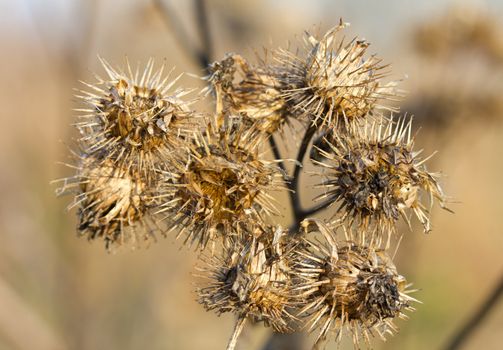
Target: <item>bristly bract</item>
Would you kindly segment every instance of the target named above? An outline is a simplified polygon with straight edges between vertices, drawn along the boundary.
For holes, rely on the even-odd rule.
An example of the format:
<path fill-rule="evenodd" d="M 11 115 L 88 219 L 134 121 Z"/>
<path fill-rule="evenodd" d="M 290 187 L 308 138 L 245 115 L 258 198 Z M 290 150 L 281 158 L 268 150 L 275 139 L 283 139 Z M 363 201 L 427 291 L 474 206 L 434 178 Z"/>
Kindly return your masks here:
<path fill-rule="evenodd" d="M 396 221 L 402 216 L 409 223 L 408 212 L 413 212 L 428 233 L 431 229 L 429 211 L 435 199 L 444 207 L 445 197 L 437 180 L 438 174 L 428 172 L 424 164 L 429 158 L 420 158 L 421 151 L 413 150 L 414 141 L 411 136 L 412 118 L 408 121 L 404 118 L 397 121 L 382 119 L 367 122 L 359 127 L 352 128 L 350 135 L 340 136 L 334 134 L 329 151 L 319 151 L 326 160 L 317 164 L 326 169 L 325 179 L 320 186 L 325 192 L 318 198 L 333 200 L 333 206 L 337 206 L 336 218 L 351 224 L 356 223 L 358 228 L 365 230 L 374 229 L 380 233 L 388 234 L 395 231 Z M 422 193 L 430 198 L 429 204 L 424 203 Z"/>

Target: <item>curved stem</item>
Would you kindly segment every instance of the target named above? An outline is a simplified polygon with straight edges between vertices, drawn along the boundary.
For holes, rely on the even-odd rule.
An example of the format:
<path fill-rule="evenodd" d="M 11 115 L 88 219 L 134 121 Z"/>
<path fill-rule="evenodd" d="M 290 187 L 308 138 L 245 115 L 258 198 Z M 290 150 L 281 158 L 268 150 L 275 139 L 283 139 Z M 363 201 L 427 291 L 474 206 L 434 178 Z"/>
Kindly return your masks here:
<path fill-rule="evenodd" d="M 153 0 L 153 3 L 160 13 L 166 25 L 172 32 L 178 43 L 189 56 L 195 60 L 204 69 L 206 69 L 211 61 L 212 50 L 211 39 L 206 8 L 204 0 L 195 0 L 194 6 L 196 18 L 196 23 L 200 37 L 201 35 L 201 49 L 192 44 L 190 37 L 175 13 L 172 7 L 166 1 L 160 0 Z"/>
<path fill-rule="evenodd" d="M 247 319 L 246 315 L 240 315 L 237 321 L 232 335 L 230 339 L 226 349 L 229 350 L 235 350 L 237 343 L 238 338 L 241 333 L 243 329 Z"/>
<path fill-rule="evenodd" d="M 314 206 L 303 211 L 302 214 L 302 219 L 301 221 L 308 217 L 313 215 L 325 209 L 331 205 L 334 202 L 333 199 L 329 199 Z"/>
<path fill-rule="evenodd" d="M 278 164 L 281 169 L 286 173 L 286 170 L 283 162 L 282 157 L 276 142 L 272 134 L 270 136 L 268 139 L 269 145 L 273 154 L 274 158 L 279 161 Z"/>
<path fill-rule="evenodd" d="M 291 206 L 293 211 L 294 221 L 294 225 L 298 225 L 302 220 L 302 216 L 303 210 L 300 201 L 299 188 L 299 184 L 300 176 L 303 165 L 304 158 L 308 148 L 309 144 L 317 129 L 314 124 L 310 124 L 308 128 L 306 129 L 297 154 L 296 162 L 291 181 L 289 185 Z"/>
<path fill-rule="evenodd" d="M 449 350 L 455 350 L 460 348 L 489 313 L 503 294 L 503 274 L 502 274 L 498 283 L 494 289 L 489 296 L 475 313 L 453 338 L 450 340 L 449 345 L 444 349 Z"/>

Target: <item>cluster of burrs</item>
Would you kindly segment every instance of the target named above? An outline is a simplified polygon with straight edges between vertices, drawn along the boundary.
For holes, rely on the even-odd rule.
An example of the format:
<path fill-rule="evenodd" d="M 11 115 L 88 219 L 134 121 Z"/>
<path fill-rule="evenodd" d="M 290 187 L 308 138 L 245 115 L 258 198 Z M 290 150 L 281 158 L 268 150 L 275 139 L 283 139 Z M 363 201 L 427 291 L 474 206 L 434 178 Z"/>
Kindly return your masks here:
<path fill-rule="evenodd" d="M 109 249 L 128 243 L 134 245 L 171 232 L 202 252 L 197 274 L 202 280 L 198 289 L 199 301 L 206 309 L 221 313 L 231 312 L 237 316 L 237 323 L 227 349 L 233 349 L 246 321 L 261 322 L 279 332 L 317 331 L 315 347 L 323 346 L 332 334 L 339 340 L 345 329 L 351 333 L 356 347 L 377 335 L 382 338 L 396 329 L 392 321 L 412 308 L 409 284 L 397 271 L 388 252 L 391 240 L 400 237 L 397 225 L 402 217 L 409 225 L 414 215 L 426 230 L 430 230 L 429 210 L 435 199 L 444 207 L 445 198 L 434 174 L 428 172 L 411 136 L 411 119 L 392 119 L 393 108 L 387 105 L 399 95 L 393 82 L 383 83 L 386 68 L 377 57 L 365 55 L 369 43 L 356 39 L 346 42 L 341 34 L 346 24 L 342 23 L 322 36 L 306 34 L 304 43 L 295 51 L 279 49 L 273 52 L 268 62 L 260 57 L 255 65 L 239 55 L 231 54 L 209 66 L 210 73 L 205 79 L 208 86 L 195 100 L 183 100 L 190 91 L 172 88 L 177 79 L 171 80 L 150 61 L 145 69 L 120 71 L 102 62 L 108 76 L 80 92 L 79 97 L 86 104 L 76 124 L 79 134 L 75 177 L 65 179 L 60 193 L 75 192 L 73 205 L 78 209 L 78 234 L 93 240 L 103 240 Z M 279 213 L 274 197 L 277 191 L 292 191 L 290 183 L 298 180 L 287 175 L 284 159 L 267 160 L 264 148 L 276 133 L 288 144 L 301 129 L 306 132 L 300 148 L 312 143 L 311 159 L 321 179 L 317 185 L 324 193 L 314 200 L 325 201 L 332 216 L 326 221 L 305 217 L 287 230 L 274 223 Z M 215 111 L 211 115 L 193 110 L 194 101 L 205 98 L 214 101 Z"/>

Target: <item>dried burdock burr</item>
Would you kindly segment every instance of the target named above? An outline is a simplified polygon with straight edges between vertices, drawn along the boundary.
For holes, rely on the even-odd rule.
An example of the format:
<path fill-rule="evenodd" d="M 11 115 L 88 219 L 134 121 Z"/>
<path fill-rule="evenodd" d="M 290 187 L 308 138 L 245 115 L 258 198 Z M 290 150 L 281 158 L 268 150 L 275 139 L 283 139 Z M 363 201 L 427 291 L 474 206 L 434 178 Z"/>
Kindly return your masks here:
<path fill-rule="evenodd" d="M 305 297 L 305 306 L 295 315 L 305 321 L 305 328 L 309 331 L 319 331 L 315 346 L 319 346 L 327 341 L 334 331 L 336 340 L 339 341 L 345 329 L 352 335 L 355 348 L 359 348 L 361 338 L 370 346 L 370 337 L 377 335 L 384 340 L 386 333 L 397 331 L 392 319 L 399 318 L 408 318 L 402 313 L 406 310 L 414 310 L 409 304 L 416 300 L 407 294 L 411 292 L 404 277 L 398 274 L 395 266 L 386 251 L 352 241 L 336 241 L 335 231 L 316 220 L 306 218 L 301 225 L 307 235 L 320 235 L 323 240 L 304 237 L 303 243 L 299 245 L 294 252 L 298 257 L 293 268 L 294 279 L 297 290 Z"/>
<path fill-rule="evenodd" d="M 238 54 L 230 54 L 208 67 L 206 97 L 211 96 L 216 107 L 214 113 L 202 114 L 191 109 L 192 103 L 182 100 L 188 90 L 171 91 L 178 78 L 172 80 L 149 61 L 145 69 L 133 71 L 128 63 L 124 73 L 101 60 L 108 77 L 88 86 L 78 97 L 86 104 L 76 124 L 79 134 L 74 176 L 65 179 L 59 193 L 75 193 L 74 206 L 78 208 L 78 233 L 92 240 L 103 240 L 108 248 L 131 242 L 135 244 L 153 237 L 156 230 L 166 234 L 173 231 L 188 245 L 200 248 L 198 300 L 208 311 L 236 314 L 237 322 L 227 348 L 233 350 L 247 320 L 263 323 L 279 333 L 306 330 L 319 332 L 315 347 L 323 346 L 334 330 L 338 340 L 345 329 L 352 334 L 355 346 L 377 335 L 382 338 L 396 329 L 392 320 L 405 316 L 404 311 L 412 309 L 409 285 L 398 272 L 387 252 L 398 219 L 415 215 L 426 231 L 430 231 L 429 211 L 435 200 L 443 207 L 446 200 L 437 180 L 439 175 L 427 171 L 420 151 L 415 151 L 410 120 L 383 118 L 383 110 L 394 110 L 388 103 L 398 97 L 394 82 L 385 82 L 386 68 L 376 56 L 367 55 L 368 43 L 357 38 L 347 42 L 343 36 L 345 26 L 342 22 L 322 36 L 305 35 L 305 46 L 296 51 L 279 49 L 273 52 L 271 63 L 259 57 L 257 64 L 251 64 Z M 311 159 L 319 171 L 313 175 L 323 176 L 321 202 L 305 210 L 301 203 L 303 163 L 312 143 Z M 291 175 L 273 134 L 295 137 L 299 128 L 287 127 L 293 121 L 300 124 L 304 130 Z M 293 219 L 289 231 L 275 225 L 278 212 L 274 192 L 288 190 Z M 330 226 L 315 219 L 305 219 L 324 209 L 333 210 Z M 263 144 L 270 146 L 275 159 L 266 161 Z M 336 229 L 345 234 L 336 238 Z"/>
<path fill-rule="evenodd" d="M 209 243 L 227 235 L 229 226 L 236 222 L 261 222 L 266 217 L 277 212 L 271 192 L 284 189 L 283 175 L 278 167 L 273 163 L 263 160 L 259 152 L 259 147 L 263 140 L 254 128 L 249 128 L 242 120 L 242 116 L 226 116 L 222 125 L 218 115 L 211 121 L 206 130 L 195 134 L 191 144 L 186 153 L 185 158 L 177 163 L 177 167 L 169 171 L 162 172 L 157 191 L 158 210 L 171 224 L 172 230 L 179 229 L 179 235 L 186 234 L 185 241 L 190 244 L 197 243 L 202 249 Z"/>
<path fill-rule="evenodd" d="M 298 54 L 284 49 L 277 50 L 275 57 L 277 63 L 275 67 L 276 76 L 280 83 L 286 87 L 281 96 L 292 105 L 294 110 L 305 114 L 314 123 L 319 126 L 337 127 L 341 119 L 345 122 L 354 122 L 364 118 L 375 109 L 393 109 L 380 103 L 386 100 L 392 100 L 398 97 L 394 82 L 384 83 L 382 79 L 386 76 L 385 67 L 381 60 L 375 56 L 366 57 L 366 52 L 369 44 L 365 41 L 356 38 L 346 43 L 341 33 L 347 24 L 341 22 L 340 25 L 330 30 L 319 39 L 307 32 L 305 36 L 305 47 Z"/>
<path fill-rule="evenodd" d="M 238 318 L 234 332 L 231 338 L 227 349 L 234 349 L 239 335 L 247 319 L 264 322 L 266 326 L 271 326 L 275 331 L 283 333 L 291 331 L 290 324 L 293 318 L 289 311 L 296 301 L 295 295 L 291 293 L 292 288 L 289 276 L 288 263 L 285 259 L 283 239 L 286 232 L 280 227 L 268 226 L 264 228 L 249 228 L 250 232 L 246 234 L 241 233 L 234 235 L 238 238 L 228 243 L 219 254 L 207 257 L 204 265 L 199 267 L 199 275 L 203 279 L 201 287 L 197 289 L 200 303 L 208 310 L 214 311 L 218 314 L 229 312 L 236 314 Z"/>
<path fill-rule="evenodd" d="M 89 154 L 99 152 L 101 156 L 111 159 L 120 166 L 133 167 L 142 172 L 146 179 L 151 176 L 160 160 L 164 163 L 183 142 L 186 137 L 196 128 L 199 119 L 196 113 L 190 110 L 190 104 L 180 99 L 189 92 L 182 89 L 169 92 L 178 79 L 170 80 L 170 74 L 164 75 L 164 65 L 154 72 L 154 61 L 150 60 L 141 73 L 138 67 L 134 73 L 127 62 L 127 72 L 112 68 L 106 61 L 100 60 L 108 76 L 106 79 L 97 78 L 97 83 L 93 84 L 83 83 L 88 87 L 88 91 L 80 91 L 78 97 L 89 107 L 78 110 L 82 113 L 79 117 L 80 121 L 77 125 L 81 133 L 80 146 Z"/>
<path fill-rule="evenodd" d="M 420 158 L 421 151 L 414 151 L 414 141 L 411 136 L 412 120 L 400 119 L 396 121 L 381 118 L 352 129 L 350 135 L 335 136 L 329 152 L 319 150 L 326 160 L 317 164 L 326 169 L 326 178 L 319 187 L 323 188 L 324 192 L 319 198 L 333 200 L 333 206 L 337 206 L 337 218 L 350 224 L 356 223 L 358 227 L 364 230 L 374 229 L 381 233 L 389 233 L 395 231 L 396 221 L 402 216 L 409 223 L 408 212 L 413 212 L 423 226 L 425 233 L 431 230 L 429 211 L 435 199 L 444 207 L 445 197 L 437 180 L 439 174 L 429 173 L 424 164 L 430 157 Z M 429 198 L 429 204 L 424 204 L 422 193 Z"/>
<path fill-rule="evenodd" d="M 87 155 L 83 155 L 77 168 L 77 173 L 74 177 L 65 179 L 65 184 L 59 189 L 60 193 L 71 193 L 75 194 L 74 201 L 69 207 L 77 207 L 78 213 L 78 224 L 77 228 L 78 234 L 92 240 L 100 239 L 104 241 L 107 249 L 127 243 L 134 247 L 149 239 L 153 238 L 153 229 L 156 225 L 147 214 L 148 206 L 148 187 L 139 173 L 124 167 L 119 167 L 112 161 L 108 159 L 102 159 Z"/>
<path fill-rule="evenodd" d="M 283 97 L 283 91 L 286 87 L 281 85 L 281 80 L 277 79 L 269 70 L 264 61 L 260 65 L 252 66 L 242 56 L 235 54 L 229 54 L 223 60 L 213 63 L 210 68 L 211 73 L 207 79 L 216 95 L 217 101 L 221 104 L 220 108 L 243 114 L 247 122 L 260 131 L 269 135 L 281 130 L 286 123 L 294 116 L 293 111 Z"/>

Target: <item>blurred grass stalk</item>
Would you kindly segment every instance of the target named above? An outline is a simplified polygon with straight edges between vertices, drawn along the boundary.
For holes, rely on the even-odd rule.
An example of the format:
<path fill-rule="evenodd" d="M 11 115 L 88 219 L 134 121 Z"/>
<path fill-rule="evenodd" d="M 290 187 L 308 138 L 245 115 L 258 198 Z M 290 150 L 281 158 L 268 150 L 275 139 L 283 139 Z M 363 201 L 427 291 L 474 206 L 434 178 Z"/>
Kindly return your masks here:
<path fill-rule="evenodd" d="M 40 316 L 33 312 L 33 307 L 29 305 L 4 281 L 0 278 L 0 325 L 1 335 L 13 348 L 21 350 L 58 350 L 67 349 L 63 341 Z"/>

